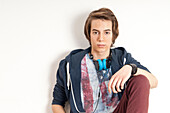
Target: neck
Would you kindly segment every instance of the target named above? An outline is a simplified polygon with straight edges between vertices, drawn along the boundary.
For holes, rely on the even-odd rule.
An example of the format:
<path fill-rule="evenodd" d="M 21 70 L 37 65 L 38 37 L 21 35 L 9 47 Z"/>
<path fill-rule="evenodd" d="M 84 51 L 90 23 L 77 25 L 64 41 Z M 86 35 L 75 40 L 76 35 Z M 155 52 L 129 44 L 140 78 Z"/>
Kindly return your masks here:
<path fill-rule="evenodd" d="M 106 51 L 101 51 L 103 52 L 94 51 L 92 48 L 91 53 L 93 56 L 94 61 L 95 60 L 100 59 L 105 59 L 109 56 L 110 52 L 110 49 Z"/>

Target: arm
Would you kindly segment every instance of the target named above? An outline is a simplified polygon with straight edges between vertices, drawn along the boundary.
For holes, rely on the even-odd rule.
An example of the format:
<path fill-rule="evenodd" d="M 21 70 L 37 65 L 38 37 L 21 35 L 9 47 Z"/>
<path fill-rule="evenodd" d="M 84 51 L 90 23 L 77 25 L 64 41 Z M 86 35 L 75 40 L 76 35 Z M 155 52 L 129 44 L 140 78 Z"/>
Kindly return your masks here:
<path fill-rule="evenodd" d="M 67 100 L 67 98 L 64 85 L 66 82 L 65 83 L 66 79 L 65 81 L 66 77 L 64 76 L 66 76 L 64 72 L 66 72 L 65 69 L 65 62 L 66 64 L 65 60 L 62 60 L 59 65 L 59 67 L 57 73 L 57 79 L 56 84 L 53 91 L 53 96 L 52 105 L 52 109 L 53 113 L 65 113 L 64 109 L 65 103 Z"/>
<path fill-rule="evenodd" d="M 52 105 L 52 109 L 53 113 L 65 113 L 65 112 L 64 108 L 60 105 Z"/>
<path fill-rule="evenodd" d="M 125 88 L 124 87 L 125 82 L 129 79 L 131 75 L 132 67 L 128 65 L 124 65 L 123 67 L 112 76 L 109 82 L 108 87 L 109 92 L 111 93 L 111 90 L 115 93 L 121 92 L 121 89 Z M 134 75 L 132 76 L 136 76 L 140 74 L 141 74 L 147 77 L 149 81 L 150 85 L 151 88 L 155 88 L 157 86 L 158 82 L 158 81 L 155 76 L 148 72 L 142 69 L 138 68 L 137 73 Z M 116 90 L 117 88 L 117 92 Z"/>
<path fill-rule="evenodd" d="M 151 73 L 149 73 L 149 72 L 142 69 L 138 68 L 137 73 L 133 76 L 137 76 L 137 75 L 141 74 L 148 78 L 150 84 L 150 88 L 156 88 L 157 87 L 158 81 L 156 77 Z"/>
<path fill-rule="evenodd" d="M 149 81 L 150 85 L 150 88 L 154 88 L 157 87 L 158 81 L 154 75 L 150 73 L 150 72 L 147 68 L 142 65 L 136 60 L 132 57 L 130 53 L 127 53 L 125 49 L 124 48 L 124 52 L 122 53 L 117 53 L 119 54 L 123 54 L 123 58 L 127 60 L 122 60 L 124 61 L 123 62 L 125 61 L 125 65 L 118 71 L 112 76 L 109 82 L 108 87 L 109 92 L 111 93 L 111 90 L 115 93 L 121 92 L 121 89 L 124 89 L 124 85 L 128 79 L 129 79 L 131 75 L 132 67 L 126 64 L 136 64 L 138 68 L 136 69 L 138 69 L 136 74 L 132 76 L 136 76 L 140 74 L 146 76 Z M 116 90 L 117 88 L 117 92 Z"/>

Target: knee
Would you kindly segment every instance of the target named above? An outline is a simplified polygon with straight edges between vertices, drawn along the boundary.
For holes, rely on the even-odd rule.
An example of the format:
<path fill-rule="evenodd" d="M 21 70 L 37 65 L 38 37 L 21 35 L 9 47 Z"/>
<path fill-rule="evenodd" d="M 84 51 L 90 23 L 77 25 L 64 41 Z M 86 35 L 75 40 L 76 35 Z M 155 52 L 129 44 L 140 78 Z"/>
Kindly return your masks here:
<path fill-rule="evenodd" d="M 150 84 L 148 79 L 143 75 L 139 75 L 135 76 L 132 78 L 131 79 L 129 82 L 129 86 L 130 84 L 132 88 L 133 87 L 136 89 L 143 89 L 147 90 L 150 89 Z"/>

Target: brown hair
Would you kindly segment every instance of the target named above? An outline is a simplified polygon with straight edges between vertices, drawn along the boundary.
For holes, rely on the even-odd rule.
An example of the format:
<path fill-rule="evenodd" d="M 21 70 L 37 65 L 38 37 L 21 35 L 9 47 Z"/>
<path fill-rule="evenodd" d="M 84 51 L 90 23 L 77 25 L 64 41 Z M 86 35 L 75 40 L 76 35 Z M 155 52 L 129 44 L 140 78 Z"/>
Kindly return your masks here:
<path fill-rule="evenodd" d="M 99 10 L 95 10 L 90 13 L 85 23 L 84 29 L 84 33 L 86 37 L 90 44 L 90 38 L 91 24 L 92 20 L 97 19 L 101 19 L 108 20 L 112 21 L 112 31 L 113 35 L 112 44 L 116 43 L 115 42 L 115 40 L 118 36 L 119 35 L 118 22 L 114 14 L 110 9 L 106 8 L 100 8 Z"/>

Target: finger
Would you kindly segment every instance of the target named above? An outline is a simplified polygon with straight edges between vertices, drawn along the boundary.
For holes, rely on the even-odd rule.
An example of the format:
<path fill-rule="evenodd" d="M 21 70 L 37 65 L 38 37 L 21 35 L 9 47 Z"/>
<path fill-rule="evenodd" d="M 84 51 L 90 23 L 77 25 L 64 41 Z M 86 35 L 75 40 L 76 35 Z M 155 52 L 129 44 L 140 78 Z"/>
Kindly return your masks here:
<path fill-rule="evenodd" d="M 119 93 L 120 91 L 121 93 L 120 84 L 122 80 L 120 79 L 119 79 L 116 85 L 116 89 Z"/>
<path fill-rule="evenodd" d="M 108 86 L 108 90 L 111 95 L 112 89 L 111 91 L 112 82 L 113 82 L 115 78 L 114 74 L 109 81 Z"/>
<path fill-rule="evenodd" d="M 117 79 L 113 79 L 115 80 L 112 82 L 111 88 L 113 92 L 114 93 L 118 93 L 115 88 L 116 88 L 116 85 L 118 80 Z"/>
<path fill-rule="evenodd" d="M 121 85 L 120 83 L 121 89 L 124 89 L 124 85 L 126 81 L 125 78 L 123 81 L 122 79 Z"/>

